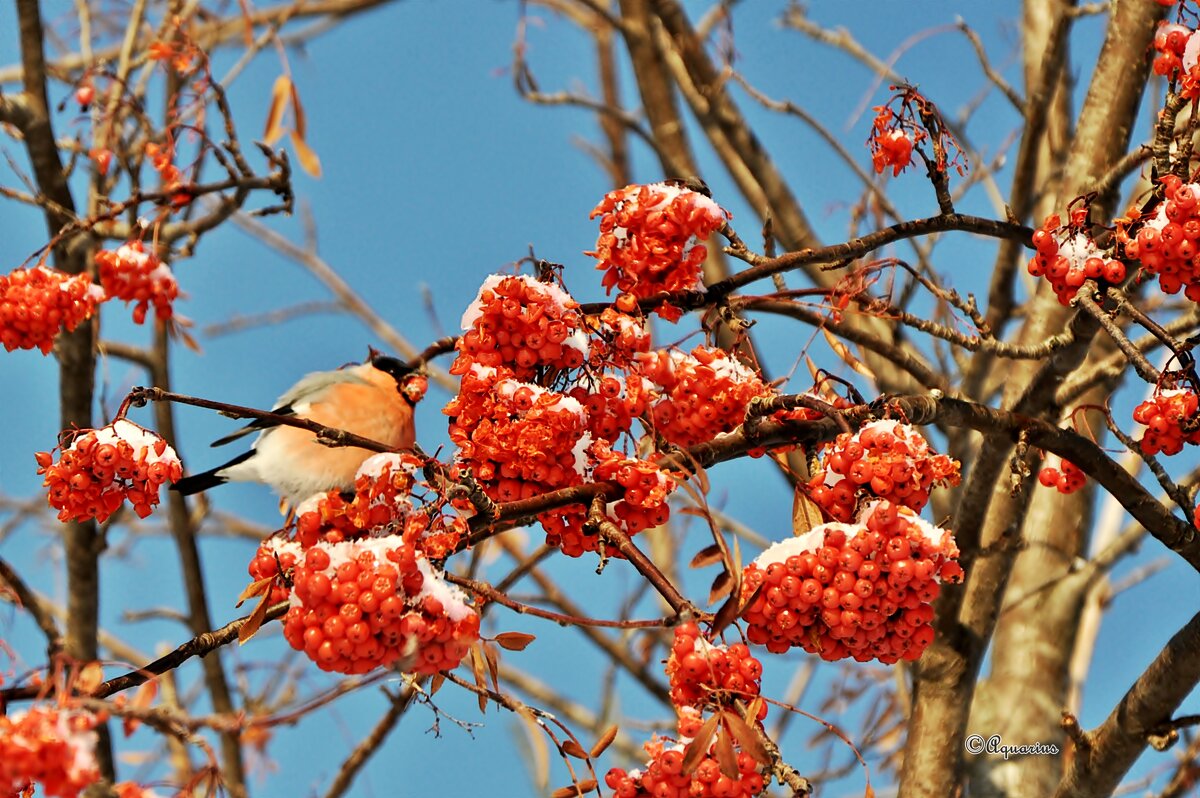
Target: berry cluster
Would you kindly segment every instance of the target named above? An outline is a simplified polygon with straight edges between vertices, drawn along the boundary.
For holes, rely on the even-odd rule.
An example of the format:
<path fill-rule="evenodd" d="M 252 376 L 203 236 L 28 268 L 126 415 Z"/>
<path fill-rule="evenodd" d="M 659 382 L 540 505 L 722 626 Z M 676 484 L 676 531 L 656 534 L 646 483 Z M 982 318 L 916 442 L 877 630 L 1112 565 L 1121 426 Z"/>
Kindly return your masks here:
<path fill-rule="evenodd" d="M 595 368 L 628 369 L 638 353 L 649 351 L 651 341 L 649 331 L 644 323 L 634 317 L 610 307 L 604 309 L 598 317 L 592 317 L 591 324 L 594 336 L 591 348 L 590 364 Z"/>
<path fill-rule="evenodd" d="M 8 352 L 17 349 L 39 349 L 46 355 L 52 350 L 55 336 L 62 330 L 72 331 L 93 314 L 99 302 L 104 299 L 104 290 L 93 282 L 88 274 L 70 275 L 42 266 L 29 269 L 19 268 L 6 275 L 0 275 L 0 342 Z"/>
<path fill-rule="evenodd" d="M 958 484 L 960 477 L 959 463 L 948 456 L 934 453 L 920 432 L 911 426 L 890 420 L 881 420 L 866 424 L 856 433 L 842 433 L 823 449 L 822 466 L 809 483 L 809 495 L 833 520 L 847 522 L 855 516 L 860 497 L 883 499 L 919 511 L 926 505 L 932 485 Z"/>
<path fill-rule="evenodd" d="M 1153 216 L 1145 220 L 1136 237 L 1125 244 L 1125 253 L 1129 258 L 1138 258 L 1147 271 L 1158 276 L 1160 288 L 1166 293 L 1175 294 L 1182 289 L 1190 300 L 1200 303 L 1200 243 L 1200 184 L 1184 182 L 1174 174 L 1160 178 L 1165 200 L 1159 204 Z"/>
<path fill-rule="evenodd" d="M 1188 390 L 1163 390 L 1155 394 L 1152 399 L 1140 403 L 1133 412 L 1133 420 L 1147 427 L 1139 444 L 1142 452 L 1148 455 L 1162 453 L 1169 456 L 1179 453 L 1185 443 L 1200 444 L 1200 419 L 1196 416 L 1200 403 L 1197 395 Z"/>
<path fill-rule="evenodd" d="M 670 656 L 666 664 L 666 673 L 669 679 L 671 701 L 677 707 L 731 707 L 736 699 L 747 703 L 759 694 L 762 666 L 743 642 L 728 646 L 711 643 L 702 636 L 696 622 L 689 622 L 676 628 Z M 763 702 L 759 720 L 766 716 L 766 706 Z"/>
<path fill-rule="evenodd" d="M 1048 465 L 1042 468 L 1039 472 L 1038 477 L 1040 484 L 1046 487 L 1053 487 L 1063 494 L 1071 494 L 1077 491 L 1086 484 L 1086 476 L 1077 466 L 1066 460 L 1061 460 L 1058 469 Z"/>
<path fill-rule="evenodd" d="M 683 771 L 686 746 L 701 727 L 699 714 L 682 715 L 679 726 L 681 739 L 677 742 L 656 736 L 643 745 L 650 758 L 645 768 L 630 770 L 613 768 L 605 775 L 605 782 L 618 798 L 736 798 L 760 795 L 766 788 L 759 763 L 745 751 L 736 751 L 728 773 L 722 768 L 715 751 L 716 741 L 690 772 Z"/>
<path fill-rule="evenodd" d="M 1063 228 L 1057 213 L 1047 217 L 1042 227 L 1032 235 L 1036 253 L 1027 266 L 1030 275 L 1044 277 L 1049 282 L 1061 304 L 1069 305 L 1077 290 L 1088 279 L 1102 281 L 1115 285 L 1122 282 L 1126 275 L 1126 266 L 1120 261 L 1106 258 L 1098 246 L 1082 229 L 1082 218 L 1079 224 Z"/>
<path fill-rule="evenodd" d="M 162 191 L 168 193 L 170 203 L 177 208 L 184 206 L 191 202 L 192 196 L 184 184 L 182 172 L 174 163 L 175 150 L 173 141 L 168 140 L 167 145 L 160 145 L 154 142 L 147 143 L 145 147 L 145 157 L 150 160 L 152 166 L 159 175 Z"/>
<path fill-rule="evenodd" d="M 1161 22 L 1152 43 L 1156 53 L 1153 63 L 1153 70 L 1156 74 L 1170 78 L 1177 73 L 1184 77 L 1185 89 L 1194 89 L 1194 79 L 1187 80 L 1197 62 L 1197 53 L 1187 54 L 1188 43 L 1195 31 L 1181 24 Z"/>
<path fill-rule="evenodd" d="M 139 518 L 145 518 L 159 502 L 159 488 L 164 483 L 178 481 L 182 475 L 182 466 L 174 450 L 156 434 L 124 419 L 119 419 L 103 429 L 77 431 L 70 447 L 62 451 L 59 461 L 54 463 L 51 451 L 36 453 L 39 475 L 45 475 L 44 486 L 48 488 L 48 503 L 57 510 L 60 521 L 95 519 L 102 523 L 128 498 Z"/>
<path fill-rule="evenodd" d="M 587 413 L 587 430 L 594 440 L 612 442 L 618 440 L 622 434 L 630 433 L 633 418 L 640 416 L 647 410 L 650 394 L 649 386 L 635 374 L 627 380 L 609 375 L 596 380 L 589 380 L 591 388 L 580 385 L 571 389 L 567 395 L 580 403 Z"/>
<path fill-rule="evenodd" d="M 152 303 L 157 317 L 164 320 L 171 318 L 173 314 L 172 302 L 178 297 L 178 285 L 172 272 L 155 254 L 146 252 L 141 241 L 133 241 L 123 245 L 116 250 L 100 250 L 96 255 L 100 276 L 100 282 L 109 297 L 136 303 L 133 312 L 133 321 L 139 325 L 144 322 L 148 308 Z"/>
<path fill-rule="evenodd" d="M 877 660 L 890 664 L 902 659 L 915 660 L 933 639 L 931 603 L 939 593 L 941 581 L 960 581 L 963 571 L 956 561 L 958 551 L 949 532 L 923 521 L 910 508 L 879 500 L 866 507 L 856 524 L 831 523 L 818 526 L 801 536 L 774 544 L 744 569 L 742 599 L 750 602 L 743 616 L 748 623 L 747 636 L 752 643 L 763 644 L 774 654 L 796 646 L 830 661 L 851 657 L 859 661 Z"/>
<path fill-rule="evenodd" d="M 409 515 L 413 507 L 412 495 L 416 486 L 416 474 L 420 472 L 421 460 L 412 454 L 387 453 L 370 456 L 358 468 L 352 493 L 334 490 L 311 497 L 296 507 L 296 539 L 305 549 L 320 541 L 335 543 L 366 536 L 369 531 L 381 529 L 392 530 Z"/>
<path fill-rule="evenodd" d="M 663 395 L 650 407 L 654 430 L 669 442 L 681 446 L 690 446 L 711 440 L 717 435 L 733 429 L 744 421 L 746 407 L 753 398 L 767 394 L 769 390 L 759 376 L 722 350 L 699 346 L 689 354 L 677 351 L 653 351 L 638 356 L 636 366 L 640 374 L 662 389 Z"/>
<path fill-rule="evenodd" d="M 318 542 L 306 550 L 291 571 L 292 605 L 284 619 L 284 635 L 293 648 L 304 651 L 322 670 L 358 674 L 401 660 L 405 669 L 428 674 L 455 667 L 478 637 L 480 619 L 463 594 L 431 566 L 425 554 L 395 535 L 334 543 Z M 283 543 L 283 553 L 288 553 L 292 544 Z"/>
<path fill-rule="evenodd" d="M 90 714 L 49 706 L 33 706 L 29 710 L 0 716 L 0 795 L 13 796 L 31 794 L 35 784 L 40 784 L 43 795 L 61 798 L 73 798 L 101 778 L 95 756 L 97 719 Z"/>
<path fill-rule="evenodd" d="M 462 335 L 456 345 L 459 355 L 449 371 L 454 374 L 464 374 L 475 364 L 491 367 L 506 366 L 518 380 L 533 380 L 539 369 L 564 370 L 580 367 L 588 357 L 588 339 L 581 327 L 578 303 L 556 284 L 541 282 L 524 275 L 491 275 L 485 280 L 476 298 L 468 307 L 461 320 Z"/>
<path fill-rule="evenodd" d="M 650 298 L 662 293 L 702 289 L 701 267 L 707 255 L 707 248 L 700 243 L 725 224 L 729 214 L 705 194 L 669 182 L 645 185 L 632 185 L 608 193 L 592 212 L 591 219 L 600 216 L 600 231 L 595 250 L 585 253 L 600 260 L 598 268 L 605 271 L 602 283 L 610 291 L 614 287 L 637 298 Z"/>
<path fill-rule="evenodd" d="M 919 138 L 924 136 L 924 131 L 906 131 L 906 122 L 885 105 L 874 108 L 877 114 L 873 121 L 868 143 L 875 172 L 879 174 L 889 167 L 893 169 L 893 177 L 897 176 L 911 164 L 914 146 Z"/>

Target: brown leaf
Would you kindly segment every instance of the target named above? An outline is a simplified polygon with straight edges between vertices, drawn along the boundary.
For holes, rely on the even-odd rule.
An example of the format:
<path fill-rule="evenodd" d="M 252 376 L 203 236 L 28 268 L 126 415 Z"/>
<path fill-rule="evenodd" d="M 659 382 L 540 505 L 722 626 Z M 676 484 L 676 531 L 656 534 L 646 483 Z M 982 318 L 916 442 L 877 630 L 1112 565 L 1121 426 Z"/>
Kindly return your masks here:
<path fill-rule="evenodd" d="M 300 100 L 297 89 L 294 83 L 290 84 L 290 93 L 293 109 L 296 134 L 301 138 L 306 138 L 307 131 L 306 122 L 306 115 Z"/>
<path fill-rule="evenodd" d="M 707 754 L 719 721 L 719 715 L 713 715 L 701 726 L 696 735 L 685 749 L 681 773 L 688 775 L 692 773 Z"/>
<path fill-rule="evenodd" d="M 286 75 L 280 75 L 276 80 L 273 87 L 271 99 L 263 135 L 263 141 L 268 145 L 272 145 L 280 139 L 284 133 L 282 122 L 292 90 L 292 84 L 290 78 Z"/>
<path fill-rule="evenodd" d="M 562 743 L 561 748 L 562 752 L 566 755 L 585 760 L 589 758 L 588 752 L 584 750 L 580 744 L 573 740 L 567 739 Z"/>
<path fill-rule="evenodd" d="M 820 507 L 809 496 L 803 486 L 797 485 L 794 490 L 792 515 L 793 535 L 797 537 L 824 523 Z"/>
<path fill-rule="evenodd" d="M 480 645 L 478 643 L 470 647 L 471 659 L 471 665 L 475 683 L 479 689 L 478 698 L 479 707 L 482 714 L 486 714 L 486 710 L 488 699 L 486 692 L 487 687 L 486 683 L 484 659 Z"/>
<path fill-rule="evenodd" d="M 868 783 L 865 788 L 864 793 L 864 798 L 875 798 L 875 792 L 872 786 Z"/>
<path fill-rule="evenodd" d="M 757 762 L 764 765 L 770 764 L 770 758 L 760 739 L 759 735 L 750 724 L 735 712 L 725 712 L 725 720 L 731 733 L 737 741 L 742 751 L 750 755 Z M 754 717 L 757 713 L 757 707 L 754 715 L 747 713 L 749 717 Z"/>
<path fill-rule="evenodd" d="M 708 604 L 710 606 L 723 597 L 729 594 L 733 584 L 733 578 L 726 569 L 717 575 L 712 584 L 708 598 Z"/>
<path fill-rule="evenodd" d="M 598 758 L 611 745 L 618 733 L 619 726 L 615 725 L 610 725 L 593 746 L 589 753 L 591 758 Z"/>
<path fill-rule="evenodd" d="M 514 651 L 522 651 L 537 638 L 534 635 L 517 632 L 506 632 L 496 635 L 494 640 L 498 645 L 507 650 Z"/>
<path fill-rule="evenodd" d="M 822 331 L 829 345 L 837 355 L 855 371 L 874 381 L 876 378 L 873 371 L 851 353 L 848 346 L 839 340 L 827 329 L 822 328 Z"/>
<path fill-rule="evenodd" d="M 724 557 L 723 550 L 718 544 L 714 543 L 700 550 L 692 559 L 689 564 L 689 567 L 695 569 L 703 568 L 723 561 Z"/>
<path fill-rule="evenodd" d="M 263 593 L 253 611 L 242 626 L 238 630 L 239 645 L 243 645 L 254 636 L 261 626 L 265 618 L 269 604 L 270 594 L 269 590 Z"/>
<path fill-rule="evenodd" d="M 718 732 L 714 749 L 714 753 L 722 774 L 731 779 L 739 778 L 739 773 L 737 765 L 737 757 L 730 737 L 723 725 Z"/>
<path fill-rule="evenodd" d="M 499 654 L 497 649 L 491 643 L 483 642 L 482 647 L 494 691 L 499 693 L 500 691 L 498 680 L 499 674 Z"/>
<path fill-rule="evenodd" d="M 317 178 L 321 177 L 321 167 L 319 159 L 303 138 L 293 131 L 290 137 L 297 159 L 300 164 L 302 169 L 312 177 Z"/>
<path fill-rule="evenodd" d="M 740 597 L 740 589 L 731 589 L 730 594 L 714 615 L 712 625 L 711 634 L 714 636 L 718 635 L 738 617 L 743 608 Z M 731 579 L 731 587 L 734 580 Z"/>
<path fill-rule="evenodd" d="M 432 676 L 428 690 L 430 696 L 434 695 L 439 690 L 446 680 L 444 673 L 438 672 Z"/>
<path fill-rule="evenodd" d="M 235 607 L 239 607 L 249 598 L 268 594 L 273 583 L 278 576 L 271 576 L 256 580 L 246 587 L 239 596 Z"/>
<path fill-rule="evenodd" d="M 158 690 L 158 684 L 156 680 L 152 679 L 145 682 L 138 688 L 130 705 L 133 708 L 141 710 L 149 709 L 152 705 Z"/>
<path fill-rule="evenodd" d="M 79 692 L 86 694 L 92 694 L 104 681 L 102 665 L 97 661 L 92 661 L 87 663 L 80 668 L 76 677 L 74 685 Z"/>
<path fill-rule="evenodd" d="M 587 794 L 597 789 L 597 782 L 593 779 L 587 779 L 575 784 L 559 788 L 551 793 L 551 798 L 570 798 Z"/>

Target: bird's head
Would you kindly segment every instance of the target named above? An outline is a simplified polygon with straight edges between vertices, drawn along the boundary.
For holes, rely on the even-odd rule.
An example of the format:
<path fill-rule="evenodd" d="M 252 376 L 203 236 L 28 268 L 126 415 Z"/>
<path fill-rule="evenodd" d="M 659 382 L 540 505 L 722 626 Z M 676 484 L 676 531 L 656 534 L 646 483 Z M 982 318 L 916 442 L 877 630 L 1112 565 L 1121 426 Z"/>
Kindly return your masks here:
<path fill-rule="evenodd" d="M 426 377 L 419 373 L 417 369 L 394 357 L 379 354 L 373 351 L 369 361 L 372 367 L 390 376 L 395 380 L 398 392 L 411 404 L 418 402 L 424 395 L 428 385 Z"/>

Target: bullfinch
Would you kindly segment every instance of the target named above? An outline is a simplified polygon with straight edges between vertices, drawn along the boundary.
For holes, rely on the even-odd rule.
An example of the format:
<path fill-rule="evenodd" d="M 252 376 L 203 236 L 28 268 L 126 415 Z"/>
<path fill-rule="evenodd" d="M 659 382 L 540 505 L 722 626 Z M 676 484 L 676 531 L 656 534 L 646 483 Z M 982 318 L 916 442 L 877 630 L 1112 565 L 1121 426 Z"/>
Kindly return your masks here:
<path fill-rule="evenodd" d="M 404 391 L 414 370 L 399 359 L 373 354 L 366 362 L 333 371 L 309 373 L 280 397 L 273 412 L 307 419 L 322 425 L 352 433 L 400 450 L 414 446 L 413 404 L 419 397 L 419 391 Z M 329 447 L 317 441 L 314 432 L 259 419 L 212 444 L 219 447 L 257 431 L 258 435 L 251 449 L 217 468 L 182 479 L 171 488 L 187 496 L 230 481 L 253 481 L 267 484 L 281 495 L 283 502 L 293 507 L 313 494 L 334 489 L 352 489 L 358 467 L 375 452 L 353 446 Z"/>

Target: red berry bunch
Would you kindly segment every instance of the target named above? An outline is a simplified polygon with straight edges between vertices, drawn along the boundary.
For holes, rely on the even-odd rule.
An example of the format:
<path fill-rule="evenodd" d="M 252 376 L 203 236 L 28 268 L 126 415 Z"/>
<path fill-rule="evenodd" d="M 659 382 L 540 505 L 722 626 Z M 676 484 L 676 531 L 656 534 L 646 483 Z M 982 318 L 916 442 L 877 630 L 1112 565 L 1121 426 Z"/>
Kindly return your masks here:
<path fill-rule="evenodd" d="M 272 537 L 262 541 L 248 566 L 248 573 L 255 582 L 265 579 L 276 579 L 271 586 L 268 604 L 273 605 L 288 600 L 290 593 L 288 584 L 297 561 L 303 557 L 303 547 L 301 543 L 276 537 Z"/>
<path fill-rule="evenodd" d="M 1147 271 L 1158 276 L 1160 288 L 1166 293 L 1175 294 L 1182 289 L 1190 300 L 1200 303 L 1200 243 L 1200 184 L 1183 182 L 1177 175 L 1167 175 L 1160 180 L 1165 196 L 1152 217 L 1146 220 L 1134 239 L 1124 244 L 1127 257 L 1139 259 Z"/>
<path fill-rule="evenodd" d="M 124 419 L 119 419 L 107 427 L 97 430 L 82 430 L 75 433 L 71 446 L 62 451 L 58 461 L 54 462 L 52 452 L 37 452 L 38 474 L 46 476 L 43 485 L 48 488 L 48 503 L 57 510 L 60 521 L 95 519 L 102 523 L 128 498 L 139 518 L 146 518 L 159 501 L 159 487 L 165 483 L 178 481 L 182 475 L 182 466 L 174 450 L 158 435 Z"/>
<path fill-rule="evenodd" d="M 932 603 L 940 591 L 940 581 L 961 581 L 963 571 L 956 561 L 958 551 L 949 532 L 923 521 L 911 509 L 880 500 L 868 506 L 856 524 L 832 523 L 819 526 L 804 535 L 774 544 L 744 569 L 742 595 L 744 602 L 754 597 L 742 616 L 748 623 L 747 636 L 751 643 L 764 644 L 771 653 L 780 653 L 797 646 L 830 661 L 851 657 L 861 662 L 873 659 L 890 664 L 902 659 L 915 660 L 934 638 Z"/>
<path fill-rule="evenodd" d="M 905 122 L 886 106 L 879 106 L 874 109 L 877 113 L 872 125 L 872 131 L 868 139 L 874 169 L 877 174 L 884 172 L 890 166 L 893 170 L 893 177 L 897 176 L 911 164 L 913 150 L 917 141 L 925 136 L 924 131 L 918 129 L 910 132 L 906 127 Z"/>
<path fill-rule="evenodd" d="M 579 385 L 569 391 L 567 395 L 580 403 L 587 413 L 587 430 L 594 440 L 614 442 L 622 435 L 630 432 L 633 418 L 646 412 L 651 395 L 650 388 L 639 375 L 632 375 L 626 378 L 608 375 L 598 379 L 587 379 L 590 388 Z"/>
<path fill-rule="evenodd" d="M 83 790 L 99 781 L 101 777 L 95 757 L 97 719 L 92 714 L 49 706 L 33 706 L 29 710 L 0 715 L 0 795 L 13 796 L 31 794 L 35 784 L 40 784 L 43 795 L 61 798 L 74 798 Z"/>
<path fill-rule="evenodd" d="M 456 345 L 459 355 L 449 370 L 454 374 L 464 374 L 475 364 L 493 367 L 507 367 L 518 380 L 533 380 L 539 369 L 566 370 L 576 368 L 584 363 L 589 353 L 587 336 L 582 327 L 577 302 L 557 284 L 539 281 L 524 275 L 491 275 L 485 280 L 475 300 L 469 305 L 462 318 L 461 328 L 465 331 Z"/>
<path fill-rule="evenodd" d="M 759 376 L 722 350 L 699 346 L 689 354 L 673 350 L 649 352 L 638 356 L 636 367 L 641 374 L 662 389 L 663 395 L 650 407 L 654 430 L 670 443 L 685 447 L 712 440 L 718 434 L 730 431 L 742 423 L 747 405 L 755 397 L 766 395 L 770 391 Z"/>
<path fill-rule="evenodd" d="M 751 755 L 740 751 L 735 754 L 736 772 L 728 775 L 723 773 L 713 746 L 690 773 L 684 773 L 685 739 L 678 743 L 655 736 L 643 746 L 651 758 L 645 768 L 628 771 L 615 767 L 606 773 L 605 782 L 618 798 L 736 798 L 760 795 L 765 791 L 765 783 L 760 771 L 760 766 Z"/>
<path fill-rule="evenodd" d="M 61 330 L 72 331 L 93 314 L 98 303 L 104 299 L 104 290 L 86 274 L 70 275 L 42 266 L 29 269 L 19 268 L 8 274 L 0 276 L 0 341 L 8 352 L 17 349 L 39 349 L 46 355 L 52 350 L 54 338 Z"/>
<path fill-rule="evenodd" d="M 187 205 L 192 199 L 192 194 L 185 186 L 182 172 L 174 163 L 175 151 L 174 142 L 169 140 L 164 146 L 151 141 L 145 145 L 145 155 L 159 176 L 162 191 L 168 193 L 170 203 L 177 208 Z"/>
<path fill-rule="evenodd" d="M 116 798 L 161 798 L 160 794 L 151 789 L 137 783 L 129 781 L 130 782 L 121 782 L 113 785 L 113 790 L 116 794 Z"/>
<path fill-rule="evenodd" d="M 667 498 L 676 486 L 675 481 L 655 464 L 649 461 L 625 457 L 613 451 L 605 441 L 598 441 L 590 447 L 589 452 L 595 461 L 592 476 L 595 481 L 615 481 L 625 490 L 621 498 L 610 510 L 630 535 L 666 523 L 669 517 Z"/>
<path fill-rule="evenodd" d="M 420 459 L 410 454 L 387 453 L 374 455 L 363 462 L 356 474 L 353 493 L 334 490 L 311 497 L 296 508 L 298 542 L 306 549 L 320 540 L 333 543 L 364 536 L 370 531 L 386 528 L 390 531 L 412 511 L 412 496 L 422 464 Z"/>
<path fill-rule="evenodd" d="M 1044 277 L 1051 285 L 1060 303 L 1068 306 L 1077 289 L 1088 279 L 1118 284 L 1126 278 L 1126 267 L 1121 261 L 1108 258 L 1083 229 L 1082 218 L 1080 224 L 1063 227 L 1057 213 L 1047 217 L 1042 227 L 1032 235 L 1036 253 L 1027 266 L 1030 275 Z"/>
<path fill-rule="evenodd" d="M 152 303 L 157 317 L 164 320 L 173 317 L 172 303 L 178 296 L 178 285 L 170 269 L 153 253 L 146 252 L 141 241 L 131 241 L 114 250 L 100 250 L 96 255 L 100 276 L 100 281 L 109 298 L 121 299 L 127 303 L 134 302 L 133 319 L 138 325 L 144 322 L 148 308 Z"/>
<path fill-rule="evenodd" d="M 593 333 L 590 363 L 596 369 L 606 368 L 624 370 L 629 368 L 637 354 L 649 351 L 651 339 L 649 330 L 645 324 L 637 318 L 610 307 L 604 309 L 598 317 L 589 317 L 589 322 Z"/>
<path fill-rule="evenodd" d="M 331 544 L 320 541 L 305 551 L 292 570 L 292 605 L 284 619 L 284 635 L 293 648 L 301 650 L 323 670 L 359 675 L 401 659 L 412 672 L 429 674 L 455 667 L 478 637 L 479 617 L 460 590 L 446 582 L 421 552 L 397 535 Z"/>
<path fill-rule="evenodd" d="M 701 268 L 708 251 L 701 242 L 725 224 L 730 215 L 707 195 L 667 182 L 646 185 L 632 185 L 608 193 L 591 214 L 591 219 L 600 216 L 600 231 L 595 250 L 585 253 L 600 260 L 598 268 L 604 270 L 603 285 L 610 291 L 614 287 L 639 299 L 653 297 L 662 292 L 698 290 L 702 289 Z"/>
<path fill-rule="evenodd" d="M 728 646 L 711 643 L 702 636 L 696 623 L 690 622 L 677 627 L 670 656 L 666 664 L 666 673 L 669 678 L 671 701 L 677 707 L 694 707 L 698 708 L 722 706 L 731 707 L 736 699 L 747 703 L 759 694 L 762 666 L 743 642 Z M 765 717 L 767 706 L 762 702 L 759 719 Z"/>
<path fill-rule="evenodd" d="M 1048 465 L 1040 469 L 1038 477 L 1040 484 L 1046 487 L 1054 487 L 1062 494 L 1071 494 L 1077 491 L 1086 484 L 1086 476 L 1077 466 L 1066 460 L 1061 460 L 1058 469 Z"/>
<path fill-rule="evenodd" d="M 1170 78 L 1175 72 L 1183 73 L 1189 71 L 1191 67 L 1195 66 L 1196 58 L 1195 54 L 1189 59 L 1190 63 L 1185 69 L 1185 55 L 1188 43 L 1194 31 L 1182 24 L 1161 22 L 1155 34 L 1153 45 L 1156 53 L 1153 63 L 1153 70 L 1156 74 Z"/>
<path fill-rule="evenodd" d="M 494 500 L 504 502 L 532 496 L 580 483 L 587 464 L 585 450 L 591 441 L 587 433 L 587 413 L 577 399 L 514 379 L 508 371 L 488 368 L 475 364 L 463 377 L 459 394 L 442 411 L 451 417 L 449 429 L 450 438 L 459 448 L 458 457 Z"/>
<path fill-rule="evenodd" d="M 1161 452 L 1169 456 L 1179 453 L 1185 443 L 1200 444 L 1200 420 L 1196 416 L 1200 401 L 1195 393 L 1185 390 L 1164 390 L 1156 393 L 1152 399 L 1140 403 L 1133 412 L 1134 421 L 1147 427 L 1140 442 L 1141 451 L 1148 455 L 1155 455 Z"/>
<path fill-rule="evenodd" d="M 935 453 L 917 428 L 891 420 L 881 420 L 866 424 L 858 432 L 841 434 L 823 449 L 822 466 L 809 483 L 809 496 L 837 521 L 847 522 L 855 516 L 860 496 L 887 500 L 919 512 L 927 503 L 931 486 L 958 483 L 960 478 L 960 464 L 948 456 Z"/>

